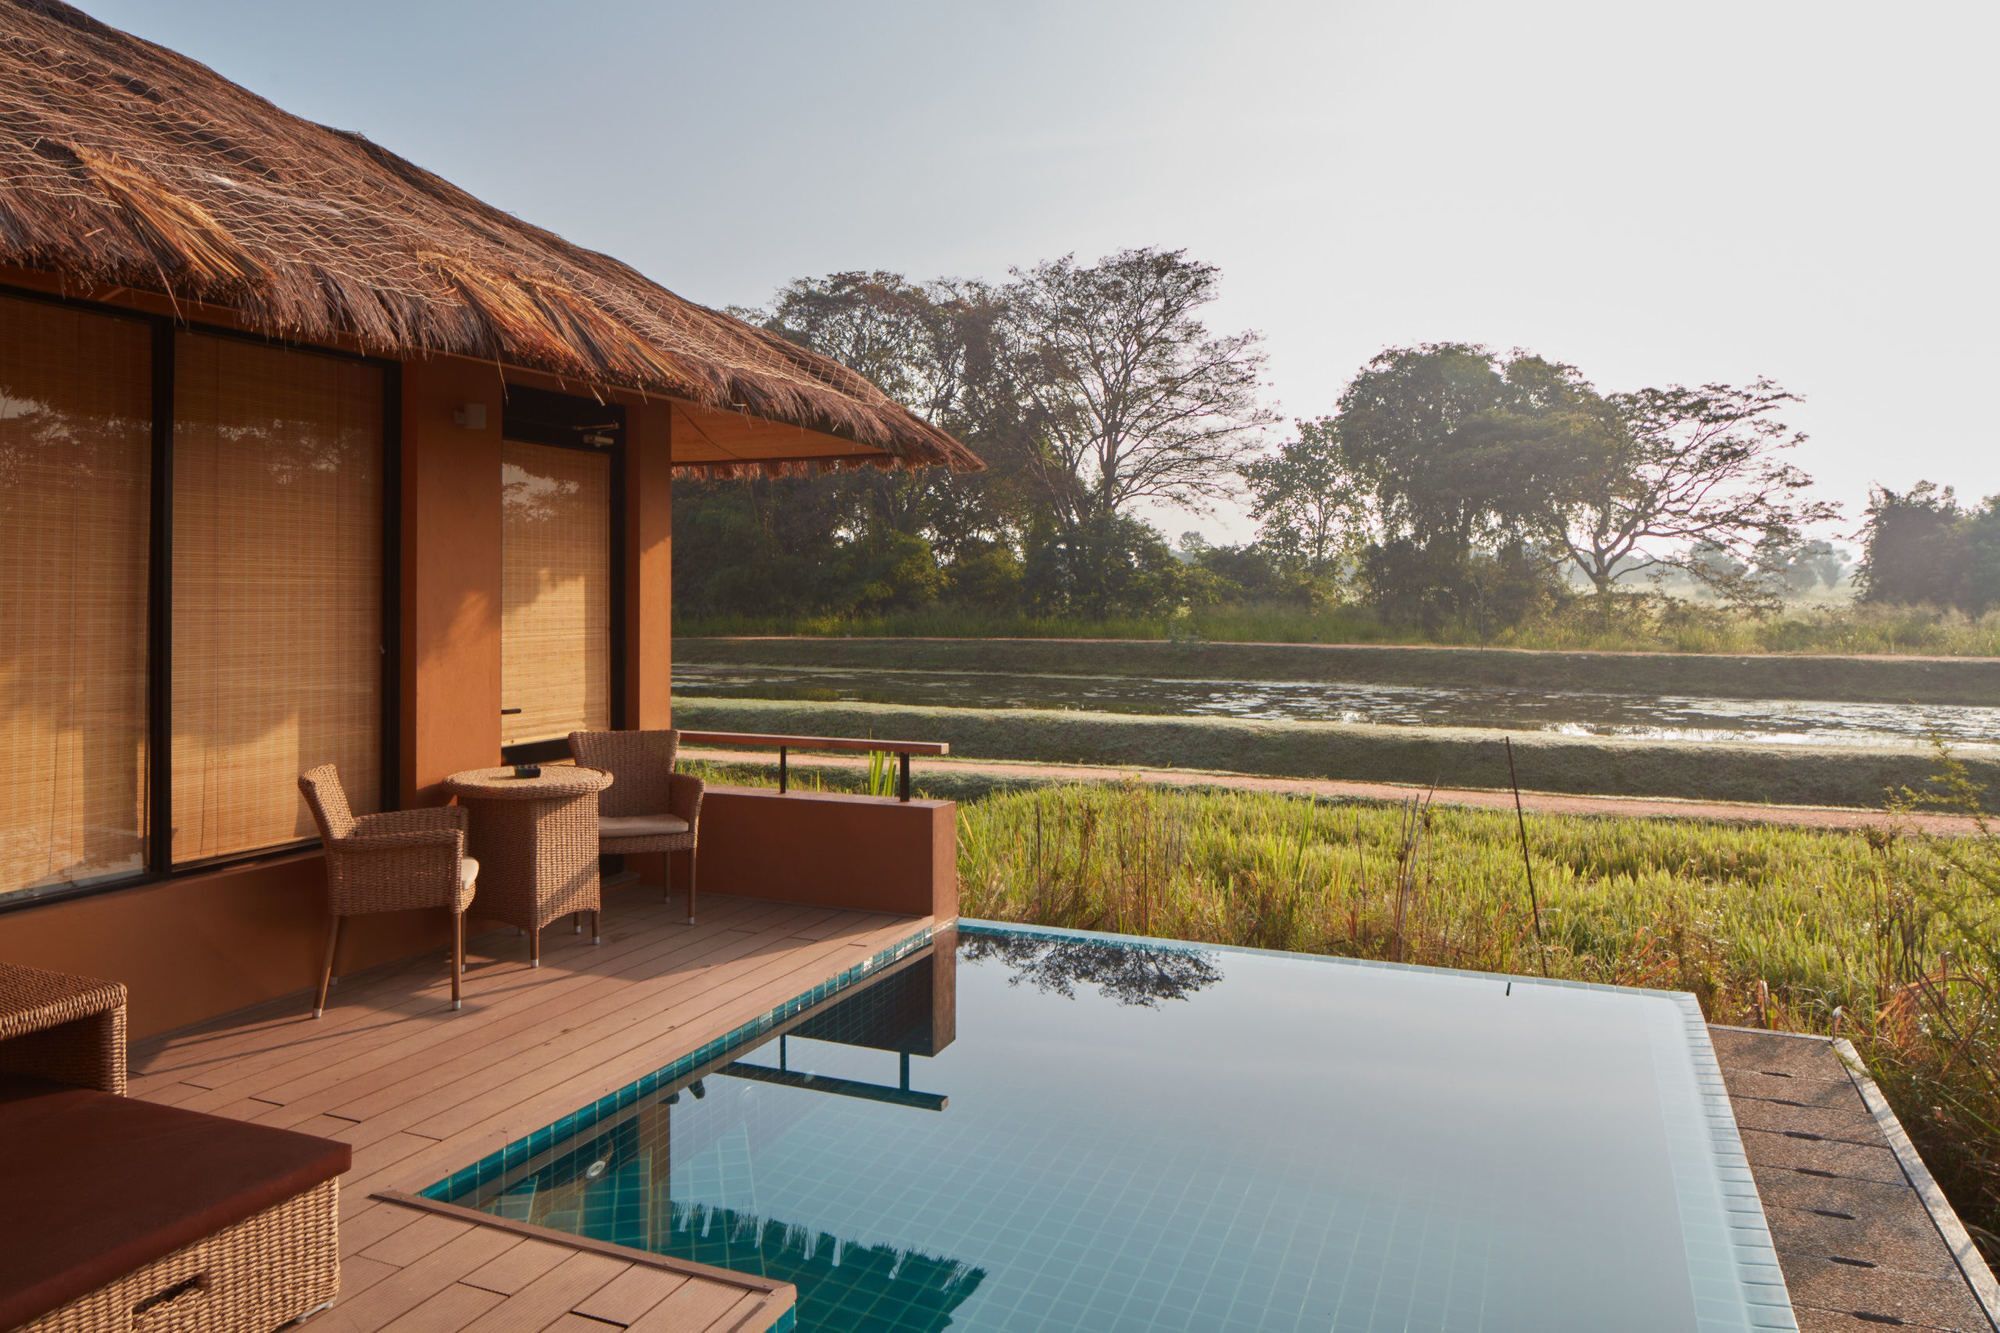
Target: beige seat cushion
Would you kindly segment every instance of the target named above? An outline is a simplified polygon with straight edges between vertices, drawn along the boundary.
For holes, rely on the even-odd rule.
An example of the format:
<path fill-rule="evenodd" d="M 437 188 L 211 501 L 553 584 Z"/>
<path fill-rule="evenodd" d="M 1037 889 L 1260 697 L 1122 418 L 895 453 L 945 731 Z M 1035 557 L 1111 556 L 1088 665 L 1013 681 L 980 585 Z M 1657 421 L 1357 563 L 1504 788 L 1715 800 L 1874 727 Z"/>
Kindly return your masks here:
<path fill-rule="evenodd" d="M 460 878 L 462 887 L 469 887 L 475 883 L 479 868 L 479 864 L 476 859 L 469 857 L 462 857 L 460 861 Z"/>
<path fill-rule="evenodd" d="M 686 820 L 674 815 L 661 814 L 638 816 L 599 816 L 600 836 L 605 839 L 672 836 L 686 834 L 690 826 Z"/>

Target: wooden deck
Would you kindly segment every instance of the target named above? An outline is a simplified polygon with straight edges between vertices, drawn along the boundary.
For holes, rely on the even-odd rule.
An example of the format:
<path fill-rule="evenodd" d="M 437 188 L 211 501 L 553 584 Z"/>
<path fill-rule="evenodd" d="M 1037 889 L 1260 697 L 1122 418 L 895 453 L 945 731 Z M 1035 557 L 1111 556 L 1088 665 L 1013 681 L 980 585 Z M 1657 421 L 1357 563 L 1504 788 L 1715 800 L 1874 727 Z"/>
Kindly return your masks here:
<path fill-rule="evenodd" d="M 450 1012 L 444 960 L 423 959 L 347 979 L 333 991 L 325 1018 L 313 1021 L 305 998 L 138 1045 L 132 1053 L 132 1095 L 343 1140 L 353 1146 L 353 1166 L 341 1183 L 342 1286 L 337 1306 L 310 1323 L 314 1330 L 761 1330 L 794 1304 L 792 1287 L 428 1210 L 376 1196 L 417 1190 L 665 1064 L 931 925 L 930 919 L 831 910 L 704 894 L 700 924 L 690 927 L 645 889 L 607 893 L 602 946 L 558 928 L 545 934 L 543 967 L 527 968 L 525 943 L 508 930 L 473 941 L 462 1013 Z"/>

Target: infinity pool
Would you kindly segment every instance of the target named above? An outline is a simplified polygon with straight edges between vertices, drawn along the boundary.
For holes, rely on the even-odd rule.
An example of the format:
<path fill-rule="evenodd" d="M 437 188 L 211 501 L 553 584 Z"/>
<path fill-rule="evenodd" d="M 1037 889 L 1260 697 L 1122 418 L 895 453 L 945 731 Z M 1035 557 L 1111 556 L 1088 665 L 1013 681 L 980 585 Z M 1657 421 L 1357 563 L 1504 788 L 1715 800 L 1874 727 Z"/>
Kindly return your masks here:
<path fill-rule="evenodd" d="M 431 1195 L 519 1219 L 796 1283 L 801 1329 L 1681 1330 L 1795 1327 L 1700 1013 L 1690 996 L 967 923 L 831 995 L 813 995 L 434 1186 Z"/>

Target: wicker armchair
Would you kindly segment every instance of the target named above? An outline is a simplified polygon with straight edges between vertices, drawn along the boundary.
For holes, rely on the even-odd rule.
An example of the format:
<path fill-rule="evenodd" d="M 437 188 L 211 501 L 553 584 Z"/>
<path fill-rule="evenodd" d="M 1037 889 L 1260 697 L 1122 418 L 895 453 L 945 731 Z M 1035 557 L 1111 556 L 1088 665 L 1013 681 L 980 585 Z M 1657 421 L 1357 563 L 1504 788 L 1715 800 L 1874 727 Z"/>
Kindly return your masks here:
<path fill-rule="evenodd" d="M 572 732 L 568 743 L 578 765 L 610 773 L 615 781 L 600 795 L 600 849 L 604 854 L 687 853 L 688 925 L 695 922 L 696 884 L 695 854 L 704 783 L 698 778 L 673 772 L 679 738 L 677 730 Z M 670 899 L 672 874 L 670 869 L 663 896 Z"/>
<path fill-rule="evenodd" d="M 451 966 L 452 1009 L 461 1009 L 461 980 L 464 969 L 465 915 L 474 897 L 478 862 L 464 855 L 467 815 L 462 806 L 436 807 L 360 816 L 353 815 L 334 766 L 329 763 L 302 775 L 298 783 L 321 833 L 326 853 L 328 897 L 331 914 L 325 959 L 313 1016 L 323 1015 L 344 920 L 350 915 L 442 906 L 453 915 L 453 939 Z"/>

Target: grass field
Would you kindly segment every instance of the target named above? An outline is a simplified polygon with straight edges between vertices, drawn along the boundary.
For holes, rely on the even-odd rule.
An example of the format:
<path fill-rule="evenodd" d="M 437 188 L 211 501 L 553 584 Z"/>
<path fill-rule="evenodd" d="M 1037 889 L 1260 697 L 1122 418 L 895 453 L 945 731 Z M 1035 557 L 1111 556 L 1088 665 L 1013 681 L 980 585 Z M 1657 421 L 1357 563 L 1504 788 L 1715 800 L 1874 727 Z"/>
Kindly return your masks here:
<path fill-rule="evenodd" d="M 995 615 L 936 609 L 868 616 L 800 618 L 745 615 L 680 619 L 675 633 L 690 636 L 775 635 L 930 637 L 1193 639 L 1227 642 L 1255 642 L 1496 646 L 1536 649 L 1735 654 L 1788 653 L 2000 656 L 2000 610 L 1977 619 L 1929 607 L 1882 607 L 1834 603 L 1761 616 L 1701 604 L 1660 604 L 1635 597 L 1608 614 L 1580 599 L 1514 628 L 1487 635 L 1465 626 L 1428 632 L 1388 623 L 1363 606 L 1228 605 L 1190 608 L 1180 613 L 1095 619 Z"/>
<path fill-rule="evenodd" d="M 1856 1041 L 1931 1168 L 1990 1256 L 2000 1259 L 2000 977 L 2000 856 L 1989 839 L 1934 840 L 1894 833 L 1889 816 L 1877 833 L 1831 832 L 1685 820 L 1528 815 L 1525 824 L 1540 911 L 1538 934 L 1514 816 L 1438 806 L 1423 816 L 1390 804 L 1321 802 L 1270 793 L 1170 790 L 1135 785 L 995 785 L 934 766 L 918 773 L 921 793 L 960 801 L 959 865 L 963 913 L 991 919 L 1691 991 L 1712 1021 L 1847 1035 Z M 794 774 L 802 784 L 856 790 L 861 774 L 808 769 Z M 708 767 L 713 778 L 765 784 L 768 769 Z"/>
<path fill-rule="evenodd" d="M 686 698 L 676 701 L 677 723 L 687 729 L 943 740 L 957 757 L 1171 769 L 1192 768 L 1284 777 L 1347 779 L 1503 789 L 1510 785 L 1503 737 L 1511 737 L 1522 788 L 1539 791 L 1791 804 L 1879 806 L 1892 788 L 1922 783 L 1934 769 L 1933 757 L 1921 747 L 1886 748 L 1732 744 L 1706 745 L 1475 729 L 1159 716 L 1030 709 L 965 709 L 865 704 Z M 2000 750 L 1967 753 L 1978 775 L 2000 794 Z"/>

